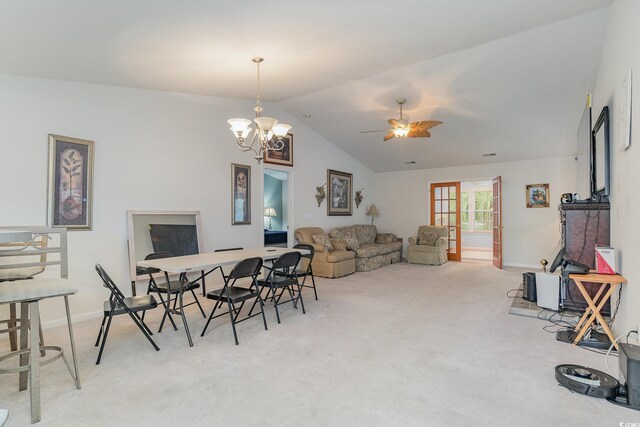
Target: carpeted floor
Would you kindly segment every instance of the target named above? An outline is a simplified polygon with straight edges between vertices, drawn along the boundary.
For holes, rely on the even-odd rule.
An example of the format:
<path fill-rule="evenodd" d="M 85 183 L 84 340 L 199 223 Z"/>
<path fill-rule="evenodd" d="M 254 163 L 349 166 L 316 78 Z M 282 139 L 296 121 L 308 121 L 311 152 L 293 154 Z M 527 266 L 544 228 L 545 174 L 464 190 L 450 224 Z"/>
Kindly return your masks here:
<path fill-rule="evenodd" d="M 93 346 L 100 319 L 75 324 L 83 390 L 76 390 L 61 360 L 42 368 L 42 426 L 162 426 L 166 425 L 277 426 L 409 426 L 452 425 L 531 426 L 550 425 L 611 426 L 640 420 L 640 414 L 594 398 L 574 394 L 556 384 L 553 367 L 561 363 L 576 363 L 604 370 L 604 356 L 555 341 L 554 335 L 541 330 L 547 323 L 540 320 L 508 314 L 511 301 L 504 294 L 520 284 L 520 269 L 496 270 L 485 262 L 448 263 L 440 267 L 398 264 L 333 280 L 318 279 L 320 301 L 314 301 L 311 290 L 305 290 L 306 315 L 289 307 L 283 309 L 282 324 L 277 324 L 272 306 L 267 307 L 268 332 L 257 317 L 238 326 L 240 345 L 235 347 L 228 319 L 218 318 L 202 339 L 198 336 L 204 324 L 195 307 L 188 308 L 195 346 L 189 349 L 183 329 L 153 335 L 161 349 L 156 353 L 127 317 L 116 317 L 101 366 L 94 365 L 97 350 Z M 29 392 L 17 393 L 17 375 L 0 377 L 0 406 L 10 409 L 10 426 L 29 425 Z M 66 342 L 63 327 L 45 331 L 48 343 Z M 154 331 L 161 313 L 158 309 L 148 322 Z M 618 359 L 610 357 L 609 365 L 616 368 Z M 6 340 L 0 350 L 8 350 Z M 206 300 L 207 313 L 212 304 Z"/>

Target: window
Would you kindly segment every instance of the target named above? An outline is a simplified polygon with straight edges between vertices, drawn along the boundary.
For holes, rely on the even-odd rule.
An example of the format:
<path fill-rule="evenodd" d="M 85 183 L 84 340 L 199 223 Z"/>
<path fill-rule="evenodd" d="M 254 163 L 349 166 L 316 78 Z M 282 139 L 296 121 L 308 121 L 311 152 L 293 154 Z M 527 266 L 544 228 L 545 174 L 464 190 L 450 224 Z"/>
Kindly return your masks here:
<path fill-rule="evenodd" d="M 461 192 L 461 223 L 462 231 L 477 232 L 488 232 L 492 231 L 492 220 L 493 198 L 492 191 L 469 191 Z"/>

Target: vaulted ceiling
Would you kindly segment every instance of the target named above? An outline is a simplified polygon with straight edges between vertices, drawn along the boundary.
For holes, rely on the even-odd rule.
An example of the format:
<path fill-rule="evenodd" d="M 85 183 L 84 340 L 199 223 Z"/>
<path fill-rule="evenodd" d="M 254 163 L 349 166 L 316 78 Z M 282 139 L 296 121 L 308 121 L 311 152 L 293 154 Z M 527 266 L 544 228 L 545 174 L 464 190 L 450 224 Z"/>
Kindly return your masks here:
<path fill-rule="evenodd" d="M 132 1 L 64 0 L 45 2 L 26 0 L 0 1 L 0 73 L 248 99 L 255 98 L 255 69 L 250 60 L 257 55 L 266 58 L 262 68 L 263 99 L 275 102 L 373 170 L 386 171 L 461 165 L 575 154 L 575 133 L 587 93 L 593 88 L 611 0 L 398 0 L 391 2 L 368 0 L 305 2 L 286 0 L 259 2 L 236 0 L 199 1 L 143 0 Z M 387 118 L 398 118 L 397 97 L 407 98 L 404 112 L 410 120 L 434 119 L 445 122 L 432 130 L 433 138 L 382 142 L 383 133 L 359 133 L 365 130 L 387 129 Z M 482 153 L 496 152 L 496 157 L 484 158 Z"/>

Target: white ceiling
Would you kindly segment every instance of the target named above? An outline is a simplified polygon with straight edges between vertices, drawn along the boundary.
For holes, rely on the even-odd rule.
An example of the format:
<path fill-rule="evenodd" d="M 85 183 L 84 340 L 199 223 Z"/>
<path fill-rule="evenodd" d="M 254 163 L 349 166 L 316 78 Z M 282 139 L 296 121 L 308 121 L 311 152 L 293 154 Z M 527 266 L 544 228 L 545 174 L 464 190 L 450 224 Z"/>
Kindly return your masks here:
<path fill-rule="evenodd" d="M 376 171 L 447 166 L 569 155 L 575 152 L 575 135 L 583 102 L 595 81 L 608 10 L 611 0 L 397 0 L 393 2 L 365 0 L 306 2 L 287 0 L 256 2 L 237 0 L 200 1 L 144 0 L 58 0 L 54 2 L 27 0 L 5 0 L 0 3 L 0 73 L 249 99 L 255 98 L 255 67 L 249 60 L 256 55 L 266 58 L 262 67 L 263 99 L 276 101 L 322 135 Z M 385 129 L 387 119 L 398 116 L 396 97 L 407 97 L 405 112 L 411 120 L 434 119 L 446 122 L 432 130 L 433 138 L 407 140 L 402 145 L 381 142 L 384 133 L 360 134 L 360 130 Z M 498 155 L 487 160 L 480 156 L 487 151 Z M 416 165 L 404 165 L 407 160 L 416 160 Z M 304 120 L 305 111 L 313 116 Z"/>

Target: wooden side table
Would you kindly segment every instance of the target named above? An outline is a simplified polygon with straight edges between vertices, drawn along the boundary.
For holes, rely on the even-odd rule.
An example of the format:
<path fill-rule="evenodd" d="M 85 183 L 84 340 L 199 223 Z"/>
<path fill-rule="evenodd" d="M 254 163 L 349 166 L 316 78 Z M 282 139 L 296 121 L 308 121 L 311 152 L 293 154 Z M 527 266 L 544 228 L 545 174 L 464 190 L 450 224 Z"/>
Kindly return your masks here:
<path fill-rule="evenodd" d="M 618 346 L 610 329 L 600 313 L 602 308 L 610 297 L 617 285 L 621 285 L 627 282 L 623 276 L 619 275 L 609 275 L 593 273 L 587 274 L 570 274 L 569 278 L 574 280 L 578 288 L 588 305 L 581 319 L 576 325 L 574 330 L 578 333 L 573 342 L 574 345 L 578 344 L 593 323 L 599 322 L 605 332 L 618 351 Z M 599 283 L 600 286 L 593 300 L 585 289 L 584 282 L 593 283 Z M 609 289 L 604 293 L 607 288 Z"/>

